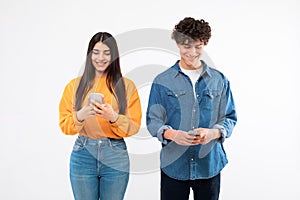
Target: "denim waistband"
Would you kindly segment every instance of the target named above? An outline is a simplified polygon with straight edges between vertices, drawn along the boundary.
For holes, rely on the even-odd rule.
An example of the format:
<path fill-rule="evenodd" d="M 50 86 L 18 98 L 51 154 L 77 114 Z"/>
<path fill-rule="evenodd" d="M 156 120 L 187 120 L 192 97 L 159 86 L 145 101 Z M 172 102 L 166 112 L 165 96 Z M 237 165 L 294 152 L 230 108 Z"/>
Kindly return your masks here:
<path fill-rule="evenodd" d="M 93 145 L 94 144 L 102 143 L 103 141 L 103 143 L 111 141 L 113 142 L 114 141 L 124 141 L 124 139 L 122 138 L 118 139 L 110 138 L 105 138 L 95 139 L 91 138 L 81 135 L 78 136 L 78 137 L 84 145 L 91 144 Z"/>

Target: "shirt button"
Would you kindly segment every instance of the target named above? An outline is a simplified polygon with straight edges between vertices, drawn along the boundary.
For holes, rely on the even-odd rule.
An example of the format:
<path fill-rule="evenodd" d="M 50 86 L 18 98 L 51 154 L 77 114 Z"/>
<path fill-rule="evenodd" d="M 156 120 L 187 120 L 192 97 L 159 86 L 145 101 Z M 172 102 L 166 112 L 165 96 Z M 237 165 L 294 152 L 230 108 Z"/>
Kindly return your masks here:
<path fill-rule="evenodd" d="M 191 161 L 194 161 L 194 158 L 191 158 Z"/>

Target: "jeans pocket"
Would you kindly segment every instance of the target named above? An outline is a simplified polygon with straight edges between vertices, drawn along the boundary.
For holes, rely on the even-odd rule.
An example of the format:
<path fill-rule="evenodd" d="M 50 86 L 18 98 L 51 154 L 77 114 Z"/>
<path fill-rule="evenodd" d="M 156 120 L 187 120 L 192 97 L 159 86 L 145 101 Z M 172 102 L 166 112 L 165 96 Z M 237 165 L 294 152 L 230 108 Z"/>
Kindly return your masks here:
<path fill-rule="evenodd" d="M 122 153 L 122 152 L 126 152 L 127 151 L 127 147 L 125 141 L 121 139 L 119 140 L 114 140 L 110 139 L 109 142 L 110 147 L 112 151 Z"/>
<path fill-rule="evenodd" d="M 73 146 L 73 151 L 77 151 L 76 152 L 83 150 L 81 149 L 84 149 L 84 145 L 81 139 L 79 138 L 77 138 L 74 145 Z"/>

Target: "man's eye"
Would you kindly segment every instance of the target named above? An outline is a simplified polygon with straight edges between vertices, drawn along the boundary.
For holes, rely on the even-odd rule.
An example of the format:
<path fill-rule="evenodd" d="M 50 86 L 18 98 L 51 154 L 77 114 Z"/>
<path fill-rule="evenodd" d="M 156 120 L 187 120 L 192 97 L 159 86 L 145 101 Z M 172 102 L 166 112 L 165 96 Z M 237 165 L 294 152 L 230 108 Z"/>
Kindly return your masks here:
<path fill-rule="evenodd" d="M 185 45 L 185 46 L 183 47 L 187 49 L 191 47 L 187 45 Z"/>

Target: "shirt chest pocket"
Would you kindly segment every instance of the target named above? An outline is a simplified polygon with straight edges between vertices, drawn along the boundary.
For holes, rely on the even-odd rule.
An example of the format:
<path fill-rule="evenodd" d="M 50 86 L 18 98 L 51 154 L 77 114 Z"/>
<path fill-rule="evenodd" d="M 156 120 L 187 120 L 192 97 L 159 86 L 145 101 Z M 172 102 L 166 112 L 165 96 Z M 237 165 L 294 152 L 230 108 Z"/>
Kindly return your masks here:
<path fill-rule="evenodd" d="M 172 108 L 179 109 L 183 107 L 184 107 L 185 99 L 184 101 L 185 94 L 186 96 L 186 91 L 182 90 L 176 90 L 172 91 L 168 91 L 167 94 L 167 100 L 166 105 L 168 108 Z"/>
<path fill-rule="evenodd" d="M 219 90 L 204 90 L 203 93 L 201 100 L 200 107 L 201 108 L 208 110 L 214 110 L 218 108 L 219 106 L 220 99 L 221 93 L 220 95 L 221 91 Z"/>

